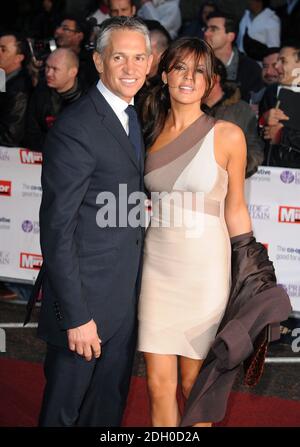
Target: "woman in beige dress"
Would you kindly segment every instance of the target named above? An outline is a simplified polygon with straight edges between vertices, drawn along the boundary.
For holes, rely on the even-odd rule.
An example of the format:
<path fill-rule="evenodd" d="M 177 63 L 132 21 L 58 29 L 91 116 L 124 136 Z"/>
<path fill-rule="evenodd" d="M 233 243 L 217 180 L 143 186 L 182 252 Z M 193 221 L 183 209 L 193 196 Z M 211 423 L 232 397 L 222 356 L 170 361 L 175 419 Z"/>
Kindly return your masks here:
<path fill-rule="evenodd" d="M 181 373 L 181 385 L 184 398 L 188 397 L 202 364 L 213 341 L 228 300 L 230 285 L 230 237 L 251 231 L 251 224 L 243 193 L 246 161 L 246 147 L 244 135 L 236 125 L 223 121 L 216 121 L 201 111 L 201 102 L 209 93 L 213 85 L 214 75 L 214 57 L 209 44 L 196 38 L 182 38 L 172 43 L 163 56 L 159 66 L 160 83 L 144 99 L 142 106 L 146 144 L 148 149 L 145 168 L 145 186 L 151 194 L 152 204 L 152 214 L 145 241 L 143 274 L 139 308 L 139 336 L 138 349 L 144 352 L 153 426 L 177 426 L 181 420 L 176 394 L 178 382 L 178 359 Z M 208 426 L 211 424 L 199 422 L 199 426 Z"/>

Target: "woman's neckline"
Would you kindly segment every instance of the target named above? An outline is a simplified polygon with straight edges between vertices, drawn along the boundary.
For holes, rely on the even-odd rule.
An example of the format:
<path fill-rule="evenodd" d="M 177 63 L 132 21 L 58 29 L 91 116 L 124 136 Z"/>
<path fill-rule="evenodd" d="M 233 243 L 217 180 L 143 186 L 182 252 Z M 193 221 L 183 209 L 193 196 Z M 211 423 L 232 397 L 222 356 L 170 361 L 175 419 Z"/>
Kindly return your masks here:
<path fill-rule="evenodd" d="M 201 115 L 194 121 L 188 126 L 179 134 L 172 140 L 165 144 L 160 147 L 160 148 L 153 151 L 147 151 L 147 156 L 150 155 L 152 155 L 161 151 L 165 149 L 179 139 L 187 132 L 194 128 L 194 127 L 205 115 L 206 117 L 208 116 L 204 113 Z"/>

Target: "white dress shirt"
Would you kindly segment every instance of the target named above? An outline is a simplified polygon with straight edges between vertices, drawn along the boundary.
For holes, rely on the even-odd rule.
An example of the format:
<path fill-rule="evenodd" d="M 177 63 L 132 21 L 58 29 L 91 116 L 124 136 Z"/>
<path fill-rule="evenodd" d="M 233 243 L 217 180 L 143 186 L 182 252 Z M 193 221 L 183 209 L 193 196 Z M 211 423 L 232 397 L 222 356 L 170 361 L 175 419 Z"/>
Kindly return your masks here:
<path fill-rule="evenodd" d="M 162 24 L 165 27 L 169 33 L 172 39 L 176 38 L 182 22 L 181 17 L 181 13 L 179 5 L 179 0 L 153 0 L 144 4 L 138 9 L 137 15 L 141 18 L 147 20 L 156 20 Z"/>
<path fill-rule="evenodd" d="M 96 86 L 100 92 L 111 107 L 117 116 L 123 127 L 127 135 L 129 134 L 128 121 L 128 116 L 125 110 L 128 106 L 134 104 L 134 100 L 133 97 L 129 104 L 125 101 L 113 93 L 105 86 L 100 79 Z"/>
<path fill-rule="evenodd" d="M 239 51 L 244 52 L 243 39 L 247 28 L 248 30 L 248 34 L 251 38 L 256 40 L 268 47 L 280 47 L 280 40 L 281 24 L 279 18 L 274 11 L 269 8 L 265 8 L 257 15 L 253 17 L 250 11 L 246 10 L 240 22 L 239 27 L 239 31 L 236 43 L 238 47 Z"/>

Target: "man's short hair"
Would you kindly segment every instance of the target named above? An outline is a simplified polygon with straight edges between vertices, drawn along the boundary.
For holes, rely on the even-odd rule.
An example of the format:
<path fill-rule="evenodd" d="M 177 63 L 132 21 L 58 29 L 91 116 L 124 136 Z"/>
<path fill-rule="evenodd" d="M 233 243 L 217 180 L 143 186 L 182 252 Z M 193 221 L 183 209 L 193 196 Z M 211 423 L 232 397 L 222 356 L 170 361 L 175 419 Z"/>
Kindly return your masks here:
<path fill-rule="evenodd" d="M 279 53 L 280 49 L 279 47 L 266 47 L 265 52 L 264 50 L 263 58 L 264 58 L 273 54 Z"/>
<path fill-rule="evenodd" d="M 135 2 L 132 0 L 128 0 L 130 3 L 130 5 L 131 7 L 135 6 Z M 111 8 L 111 0 L 108 0 L 108 7 Z"/>
<path fill-rule="evenodd" d="M 102 54 L 107 46 L 109 44 L 112 32 L 118 30 L 129 30 L 138 32 L 145 36 L 146 44 L 147 51 L 150 56 L 151 52 L 151 48 L 150 37 L 149 32 L 146 26 L 142 20 L 136 17 L 124 17 L 121 16 L 109 18 L 102 22 L 96 43 L 96 51 Z"/>
<path fill-rule="evenodd" d="M 20 33 L 13 31 L 7 31 L 0 34 L 0 37 L 8 36 L 12 36 L 15 38 L 16 46 L 16 50 L 17 54 L 25 56 L 22 62 L 22 66 L 24 67 L 29 63 L 30 57 L 30 50 L 28 42 L 26 38 Z"/>
<path fill-rule="evenodd" d="M 296 39 L 288 39 L 283 42 L 281 46 L 281 50 L 283 48 L 292 48 L 295 50 L 296 56 L 296 62 L 299 62 L 300 60 L 300 41 Z"/>
<path fill-rule="evenodd" d="M 79 66 L 79 59 L 77 55 L 72 49 L 68 48 L 58 48 L 53 51 L 53 52 L 49 54 L 48 58 L 56 54 L 64 54 L 68 65 L 72 67 L 76 67 L 78 70 Z"/>

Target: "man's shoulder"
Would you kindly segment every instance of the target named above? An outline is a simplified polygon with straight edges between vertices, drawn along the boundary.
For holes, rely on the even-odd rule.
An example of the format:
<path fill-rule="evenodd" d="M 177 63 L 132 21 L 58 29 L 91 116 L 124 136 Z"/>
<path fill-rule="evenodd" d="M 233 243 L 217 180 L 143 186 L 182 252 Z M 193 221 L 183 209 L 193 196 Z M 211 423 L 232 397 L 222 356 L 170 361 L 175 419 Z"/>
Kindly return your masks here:
<path fill-rule="evenodd" d="M 12 93 L 12 94 L 20 92 L 29 93 L 30 93 L 33 87 L 30 79 L 25 70 L 21 70 L 17 75 L 7 81 L 6 88 L 8 93 Z"/>
<path fill-rule="evenodd" d="M 81 123 L 87 123 L 91 120 L 91 115 L 96 113 L 96 111 L 93 103 L 92 98 L 95 94 L 93 86 L 86 93 L 73 103 L 69 104 L 60 114 L 58 120 L 60 123 L 64 123 L 67 121 L 74 121 L 80 120 Z"/>
<path fill-rule="evenodd" d="M 245 54 L 241 52 L 239 52 L 239 66 L 242 67 L 244 66 L 245 68 L 249 69 L 250 66 L 252 70 L 255 70 L 259 72 L 259 73 L 261 72 L 261 68 L 257 62 L 256 61 Z"/>

